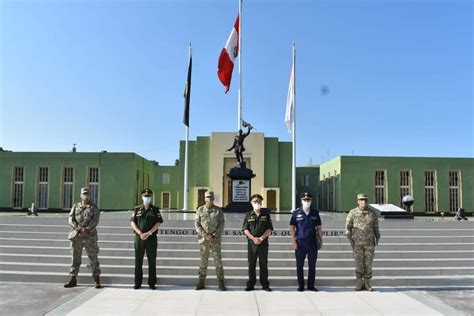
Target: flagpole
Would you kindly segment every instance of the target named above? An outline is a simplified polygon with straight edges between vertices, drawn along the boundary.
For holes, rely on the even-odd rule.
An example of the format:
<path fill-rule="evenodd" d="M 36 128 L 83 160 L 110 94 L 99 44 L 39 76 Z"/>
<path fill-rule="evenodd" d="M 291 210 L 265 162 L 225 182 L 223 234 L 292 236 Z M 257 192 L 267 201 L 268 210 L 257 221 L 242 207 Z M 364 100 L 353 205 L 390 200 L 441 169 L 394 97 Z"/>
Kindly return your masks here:
<path fill-rule="evenodd" d="M 295 42 L 293 42 L 293 101 L 292 116 L 293 120 L 292 129 L 292 207 L 295 208 L 297 207 L 296 202 L 296 90 L 295 92 L 296 84 L 296 53 Z"/>
<path fill-rule="evenodd" d="M 188 184 L 188 154 L 189 132 L 189 121 L 188 123 L 185 127 L 185 151 L 184 172 L 184 178 L 183 199 L 183 209 L 184 211 L 188 210 L 188 193 L 189 189 Z M 189 61 L 191 58 L 192 54 L 192 50 L 191 43 L 189 43 Z M 190 89 L 190 87 L 187 88 Z M 189 94 L 189 89 L 188 92 Z"/>
<path fill-rule="evenodd" d="M 239 81 L 238 102 L 238 122 L 237 129 L 238 131 L 241 127 L 242 109 L 242 40 L 241 42 L 242 36 L 242 4 L 243 0 L 239 0 L 239 22 L 238 43 L 238 56 L 239 64 L 238 68 L 239 76 Z"/>

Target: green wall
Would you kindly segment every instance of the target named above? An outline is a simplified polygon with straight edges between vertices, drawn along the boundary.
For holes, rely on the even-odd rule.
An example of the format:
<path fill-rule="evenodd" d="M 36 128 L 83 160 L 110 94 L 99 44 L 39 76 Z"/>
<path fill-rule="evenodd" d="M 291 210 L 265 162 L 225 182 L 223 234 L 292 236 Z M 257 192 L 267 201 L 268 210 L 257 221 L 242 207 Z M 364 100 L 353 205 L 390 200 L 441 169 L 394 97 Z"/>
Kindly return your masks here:
<path fill-rule="evenodd" d="M 341 206 L 338 211 L 347 211 L 356 206 L 356 194 L 360 192 L 368 193 L 369 203 L 375 203 L 374 182 L 375 170 L 386 170 L 387 174 L 387 203 L 400 206 L 400 171 L 405 170 L 411 170 L 412 176 L 412 194 L 415 200 L 412 210 L 415 212 L 424 212 L 424 172 L 428 170 L 435 170 L 437 179 L 438 212 L 442 211 L 447 212 L 449 208 L 448 201 L 448 172 L 451 171 L 459 170 L 461 174 L 461 205 L 469 212 L 474 211 L 474 204 L 472 194 L 474 191 L 474 158 L 434 158 L 412 157 L 367 157 L 341 156 L 342 171 Z"/>
<path fill-rule="evenodd" d="M 278 138 L 267 138 L 267 136 L 264 140 L 264 176 L 265 174 L 264 183 L 264 187 L 279 187 L 279 169 L 278 167 L 280 163 L 279 154 L 279 145 Z"/>
<path fill-rule="evenodd" d="M 308 166 L 304 167 L 296 167 L 296 190 L 298 198 L 296 199 L 298 204 L 300 200 L 299 198 L 302 193 L 307 192 L 313 195 L 313 199 L 312 206 L 316 208 L 321 208 L 320 185 L 320 166 Z M 303 176 L 307 175 L 309 178 L 309 186 L 303 185 Z"/>
<path fill-rule="evenodd" d="M 292 142 L 279 142 L 278 146 L 279 148 L 278 155 L 279 159 L 278 170 L 278 186 L 280 189 L 280 210 L 290 210 L 295 207 L 291 205 L 292 203 L 292 164 Z"/>
<path fill-rule="evenodd" d="M 12 174 L 14 166 L 24 166 L 24 192 L 23 207 L 28 208 L 34 201 L 36 204 L 38 167 L 49 167 L 49 188 L 48 203 L 49 209 L 62 209 L 62 173 L 63 167 L 74 167 L 74 178 L 73 201 L 79 201 L 80 188 L 87 185 L 87 177 L 88 167 L 99 167 L 99 199 L 98 204 L 101 209 L 121 209 L 133 206 L 135 193 L 135 160 L 140 157 L 132 153 L 58 153 L 24 152 L 0 152 L 0 208 L 11 208 L 12 184 Z"/>

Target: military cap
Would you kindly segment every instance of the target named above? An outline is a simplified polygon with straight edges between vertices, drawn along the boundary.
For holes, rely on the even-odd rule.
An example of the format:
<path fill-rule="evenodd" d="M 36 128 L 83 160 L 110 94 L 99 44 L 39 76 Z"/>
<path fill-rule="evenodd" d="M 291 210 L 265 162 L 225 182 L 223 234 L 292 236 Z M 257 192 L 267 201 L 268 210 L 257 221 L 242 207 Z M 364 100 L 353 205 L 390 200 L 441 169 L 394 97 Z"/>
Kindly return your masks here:
<path fill-rule="evenodd" d="M 258 200 L 263 201 L 263 197 L 259 194 L 253 194 L 250 199 L 251 202 L 255 200 Z"/>
<path fill-rule="evenodd" d="M 80 192 L 82 193 L 80 194 L 90 194 L 90 189 L 87 187 L 82 187 Z"/>
<path fill-rule="evenodd" d="M 363 193 L 359 193 L 358 195 L 357 193 L 357 199 L 360 200 L 367 200 L 367 194 Z"/>
<path fill-rule="evenodd" d="M 312 200 L 312 195 L 310 193 L 306 192 L 305 192 L 300 195 L 300 199 L 305 200 Z"/>
<path fill-rule="evenodd" d="M 205 194 L 206 199 L 208 197 L 214 197 L 214 192 L 212 191 L 206 191 Z"/>
<path fill-rule="evenodd" d="M 141 192 L 141 196 L 151 196 L 153 195 L 153 191 L 149 189 L 146 189 Z"/>

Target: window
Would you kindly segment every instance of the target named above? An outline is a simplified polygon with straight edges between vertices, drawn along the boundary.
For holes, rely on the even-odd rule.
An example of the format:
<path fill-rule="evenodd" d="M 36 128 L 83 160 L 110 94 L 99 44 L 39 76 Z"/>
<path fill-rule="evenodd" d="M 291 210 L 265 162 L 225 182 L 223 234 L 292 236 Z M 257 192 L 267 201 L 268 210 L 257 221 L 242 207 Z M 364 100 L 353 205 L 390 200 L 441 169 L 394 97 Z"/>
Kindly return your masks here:
<path fill-rule="evenodd" d="M 170 184 L 170 174 L 168 173 L 163 173 L 162 178 L 162 184 Z"/>
<path fill-rule="evenodd" d="M 386 171 L 384 170 L 379 170 L 375 171 L 375 203 L 378 204 L 385 204 L 386 194 L 385 195 L 386 189 Z"/>
<path fill-rule="evenodd" d="M 63 170 L 63 193 L 62 208 L 66 209 L 70 209 L 72 207 L 73 201 L 73 193 L 74 175 L 74 171 L 73 167 L 64 167 Z"/>
<path fill-rule="evenodd" d="M 88 174 L 88 187 L 90 188 L 90 192 L 91 198 L 92 203 L 98 206 L 99 194 L 99 168 L 97 167 L 89 167 Z"/>
<path fill-rule="evenodd" d="M 449 174 L 449 211 L 452 212 L 457 212 L 457 210 L 460 206 L 460 181 L 461 183 L 460 175 L 459 171 L 450 171 Z"/>
<path fill-rule="evenodd" d="M 37 190 L 38 188 L 37 197 L 37 207 L 40 209 L 44 209 L 48 208 L 48 192 L 49 168 L 47 167 L 40 167 L 38 170 L 38 185 Z"/>
<path fill-rule="evenodd" d="M 13 186 L 12 207 L 15 208 L 23 208 L 23 204 L 24 174 L 24 168 L 22 167 L 17 166 L 13 168 L 13 173 L 12 177 L 13 181 Z"/>
<path fill-rule="evenodd" d="M 309 175 L 303 175 L 301 181 L 302 179 L 302 186 L 307 186 L 311 185 L 309 183 Z"/>
<path fill-rule="evenodd" d="M 424 191 L 425 203 L 425 212 L 431 213 L 436 211 L 436 200 L 435 198 L 436 194 L 435 189 L 436 191 L 436 176 L 434 171 L 425 171 L 425 187 Z"/>
<path fill-rule="evenodd" d="M 406 210 L 410 209 L 402 203 L 402 201 L 403 197 L 407 195 L 411 195 L 411 171 L 409 170 L 404 170 L 400 171 L 400 206 Z"/>
<path fill-rule="evenodd" d="M 162 192 L 162 209 L 169 209 L 170 207 L 170 192 Z"/>

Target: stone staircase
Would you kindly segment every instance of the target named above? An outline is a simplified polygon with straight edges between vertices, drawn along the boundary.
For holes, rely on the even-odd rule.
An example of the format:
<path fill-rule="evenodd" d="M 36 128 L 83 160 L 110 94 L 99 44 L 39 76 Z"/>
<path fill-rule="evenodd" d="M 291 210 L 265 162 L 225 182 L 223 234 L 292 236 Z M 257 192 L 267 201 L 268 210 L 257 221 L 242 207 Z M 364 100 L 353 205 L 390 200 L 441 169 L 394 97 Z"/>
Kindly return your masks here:
<path fill-rule="evenodd" d="M 380 219 L 382 238 L 375 255 L 373 285 L 392 287 L 459 287 L 474 286 L 474 223 L 468 222 L 417 220 L 386 220 Z M 62 283 L 67 280 L 71 259 L 67 237 L 68 228 L 66 215 L 36 217 L 14 216 L 0 216 L 0 282 L 37 282 Z M 157 271 L 160 285 L 192 286 L 196 282 L 199 263 L 199 250 L 193 228 L 192 214 L 164 213 L 165 222 L 158 238 L 158 248 Z M 128 211 L 120 214 L 103 213 L 99 227 L 99 255 L 102 271 L 102 282 L 109 285 L 133 285 L 134 253 Z M 317 262 L 317 286 L 354 286 L 354 267 L 351 248 L 343 234 L 344 216 L 322 215 L 325 234 L 324 245 Z M 275 235 L 270 238 L 269 272 L 271 287 L 296 287 L 296 278 L 294 253 L 291 249 L 288 234 L 289 215 L 275 215 L 274 219 Z M 246 239 L 241 235 L 242 214 L 226 214 L 226 234 L 223 238 L 223 253 L 226 284 L 231 287 L 244 287 L 247 277 Z M 87 265 L 89 261 L 84 251 L 79 283 L 91 283 L 90 271 Z M 216 286 L 215 273 L 211 254 L 207 285 Z M 145 258 L 144 273 L 146 283 L 147 270 Z"/>

